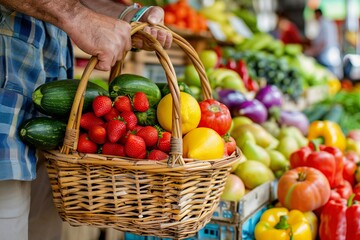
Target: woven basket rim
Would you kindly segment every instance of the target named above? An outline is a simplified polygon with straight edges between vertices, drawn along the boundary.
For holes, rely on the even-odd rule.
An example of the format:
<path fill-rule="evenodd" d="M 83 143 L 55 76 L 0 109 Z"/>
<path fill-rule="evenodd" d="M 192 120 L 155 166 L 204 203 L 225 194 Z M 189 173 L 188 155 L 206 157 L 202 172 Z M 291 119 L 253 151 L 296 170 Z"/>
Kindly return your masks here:
<path fill-rule="evenodd" d="M 43 153 L 47 159 L 55 159 L 60 162 L 76 164 L 87 164 L 108 166 L 121 167 L 125 169 L 141 170 L 145 170 L 151 172 L 161 172 L 190 171 L 197 171 L 201 168 L 202 169 L 212 169 L 228 167 L 232 165 L 235 161 L 241 157 L 241 150 L 237 147 L 235 152 L 231 155 L 220 159 L 200 160 L 196 159 L 184 158 L 185 164 L 180 164 L 170 165 L 167 160 L 157 160 L 157 161 L 145 159 L 136 160 L 136 159 L 126 157 L 114 156 L 99 154 L 80 154 L 76 152 L 71 154 L 64 154 L 57 150 L 53 150 L 43 151 Z"/>

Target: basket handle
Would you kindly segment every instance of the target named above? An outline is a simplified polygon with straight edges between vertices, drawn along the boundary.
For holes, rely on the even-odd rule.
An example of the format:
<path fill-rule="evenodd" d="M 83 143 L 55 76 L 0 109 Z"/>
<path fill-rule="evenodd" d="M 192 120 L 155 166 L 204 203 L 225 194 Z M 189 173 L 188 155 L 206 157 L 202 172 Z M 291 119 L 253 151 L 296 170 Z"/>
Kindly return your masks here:
<path fill-rule="evenodd" d="M 172 118 L 172 135 L 171 142 L 169 163 L 173 166 L 176 164 L 185 165 L 182 155 L 182 136 L 180 107 L 180 91 L 177 82 L 175 70 L 168 55 L 159 42 L 152 36 L 141 30 L 149 24 L 145 23 L 135 22 L 132 25 L 131 36 L 133 37 L 135 34 L 143 39 L 148 48 L 154 50 L 160 63 L 164 69 L 173 101 Z M 90 76 L 98 61 L 96 57 L 92 56 L 85 69 L 81 77 L 80 81 L 74 100 L 68 122 L 63 145 L 60 152 L 64 154 L 69 154 L 70 150 L 76 150 L 80 131 L 80 121 L 86 88 Z M 200 77 L 203 99 L 207 99 L 211 98 L 211 88 L 205 72 L 204 67 L 197 54 L 197 53 L 189 43 L 180 36 L 166 27 L 161 25 L 154 26 L 171 32 L 173 37 L 173 41 L 187 54 L 194 65 Z M 113 78 L 120 74 L 127 53 L 125 53 L 122 59 L 115 64 L 110 73 L 109 84 Z"/>

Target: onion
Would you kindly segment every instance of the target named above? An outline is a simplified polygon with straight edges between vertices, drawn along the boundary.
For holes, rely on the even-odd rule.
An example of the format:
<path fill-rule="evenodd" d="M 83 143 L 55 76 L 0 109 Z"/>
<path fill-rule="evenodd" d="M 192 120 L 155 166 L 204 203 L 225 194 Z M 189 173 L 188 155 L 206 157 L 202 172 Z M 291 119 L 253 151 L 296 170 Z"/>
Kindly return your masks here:
<path fill-rule="evenodd" d="M 302 133 L 305 137 L 307 135 L 309 126 L 309 121 L 305 114 L 304 114 L 300 111 L 291 111 L 281 110 L 280 115 L 279 121 L 280 125 L 297 127 Z"/>
<path fill-rule="evenodd" d="M 232 112 L 233 117 L 240 116 L 244 116 L 249 118 L 254 122 L 260 124 L 266 121 L 268 116 L 268 113 L 266 107 L 259 101 L 255 99 L 251 100 L 247 100 L 234 107 L 231 112 Z"/>
<path fill-rule="evenodd" d="M 261 88 L 256 94 L 255 99 L 256 99 L 263 103 L 266 108 L 269 109 L 274 106 L 281 106 L 283 101 L 283 95 L 279 88 L 277 86 L 273 85 L 265 85 L 267 86 Z"/>
<path fill-rule="evenodd" d="M 222 103 L 228 107 L 230 111 L 234 106 L 238 105 L 246 100 L 247 100 L 246 96 L 242 93 L 236 90 L 232 89 L 221 89 L 217 91 L 217 100 Z"/>

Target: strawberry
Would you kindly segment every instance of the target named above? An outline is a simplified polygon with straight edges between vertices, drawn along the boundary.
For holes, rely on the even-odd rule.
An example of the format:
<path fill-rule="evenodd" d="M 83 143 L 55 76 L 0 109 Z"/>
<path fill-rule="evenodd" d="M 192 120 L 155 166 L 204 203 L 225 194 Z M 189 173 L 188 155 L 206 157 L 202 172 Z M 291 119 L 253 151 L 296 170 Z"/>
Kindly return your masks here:
<path fill-rule="evenodd" d="M 132 100 L 134 109 L 139 112 L 144 112 L 148 110 L 149 108 L 149 102 L 147 96 L 144 92 L 136 92 L 134 95 Z"/>
<path fill-rule="evenodd" d="M 109 141 L 113 143 L 117 142 L 126 132 L 126 126 L 125 122 L 119 119 L 114 119 L 107 122 L 107 129 L 106 127 L 107 132 L 107 136 Z"/>
<path fill-rule="evenodd" d="M 166 131 L 165 131 L 163 132 L 162 132 L 157 144 L 157 148 L 162 151 L 166 153 L 169 153 L 170 151 L 170 147 L 171 133 Z"/>
<path fill-rule="evenodd" d="M 100 118 L 96 116 L 95 115 L 93 112 L 87 112 L 82 115 L 80 121 L 80 127 L 88 131 L 92 126 L 96 125 L 100 125 L 104 124 L 104 121 Z"/>
<path fill-rule="evenodd" d="M 144 127 L 140 125 L 136 125 L 132 131 L 135 133 L 136 133 L 142 129 Z"/>
<path fill-rule="evenodd" d="M 117 96 L 115 100 L 114 101 L 114 106 L 117 110 L 121 112 L 126 111 L 132 111 L 131 101 L 130 101 L 129 97 L 125 96 Z"/>
<path fill-rule="evenodd" d="M 94 113 L 97 117 L 99 117 L 103 116 L 111 111 L 112 105 L 112 101 L 109 97 L 104 95 L 99 95 L 101 96 L 96 96 L 93 101 L 92 105 Z"/>
<path fill-rule="evenodd" d="M 126 123 L 126 128 L 129 130 L 133 130 L 137 125 L 138 121 L 136 116 L 134 112 L 130 111 L 125 111 L 120 113 L 120 117 L 122 117 Z"/>
<path fill-rule="evenodd" d="M 158 132 L 156 128 L 152 126 L 145 126 L 135 134 L 143 138 L 146 144 L 146 146 L 150 148 L 156 145 L 158 140 Z"/>
<path fill-rule="evenodd" d="M 77 151 L 83 153 L 96 153 L 98 148 L 97 144 L 90 140 L 87 133 L 84 133 L 80 134 L 78 142 Z"/>
<path fill-rule="evenodd" d="M 102 149 L 102 154 L 111 155 L 121 156 L 125 156 L 124 147 L 122 144 L 107 142 L 103 144 Z"/>
<path fill-rule="evenodd" d="M 130 130 L 127 130 L 125 134 L 122 136 L 118 142 L 124 145 L 125 145 L 126 142 L 128 137 L 130 134 L 134 134 L 134 132 Z"/>
<path fill-rule="evenodd" d="M 115 107 L 112 107 L 109 113 L 108 113 L 104 115 L 104 119 L 107 121 L 109 121 L 113 119 L 115 119 L 119 117 L 120 113 Z"/>
<path fill-rule="evenodd" d="M 169 155 L 166 153 L 162 151 L 157 149 L 154 149 L 150 151 L 148 155 L 147 159 L 154 160 L 161 160 L 168 159 Z"/>
<path fill-rule="evenodd" d="M 101 125 L 94 125 L 89 129 L 88 133 L 89 139 L 98 144 L 104 144 L 106 140 L 107 133 L 105 127 Z"/>
<path fill-rule="evenodd" d="M 144 140 L 139 136 L 137 136 L 133 134 L 129 134 L 125 144 L 125 152 L 126 156 L 134 158 L 142 159 L 146 158 L 146 153 L 147 155 L 146 149 L 146 145 Z"/>

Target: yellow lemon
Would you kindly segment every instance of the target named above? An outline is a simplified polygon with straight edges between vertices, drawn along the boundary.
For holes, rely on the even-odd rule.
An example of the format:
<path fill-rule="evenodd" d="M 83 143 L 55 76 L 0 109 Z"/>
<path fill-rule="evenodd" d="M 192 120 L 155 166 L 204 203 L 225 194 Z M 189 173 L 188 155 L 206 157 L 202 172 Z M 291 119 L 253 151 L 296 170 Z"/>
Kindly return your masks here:
<path fill-rule="evenodd" d="M 189 158 L 201 160 L 221 159 L 224 154 L 224 143 L 221 137 L 217 132 L 210 128 L 203 127 L 199 127 L 192 130 L 185 135 L 183 139 L 183 155 L 185 158 Z"/>
<path fill-rule="evenodd" d="M 182 134 L 185 134 L 198 126 L 201 118 L 201 110 L 199 105 L 197 101 L 194 97 L 189 94 L 184 92 L 180 92 L 181 109 Z M 157 107 L 157 117 L 158 121 L 162 128 L 168 131 L 172 131 L 172 95 L 169 93 L 161 99 Z"/>

